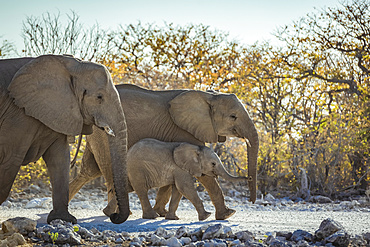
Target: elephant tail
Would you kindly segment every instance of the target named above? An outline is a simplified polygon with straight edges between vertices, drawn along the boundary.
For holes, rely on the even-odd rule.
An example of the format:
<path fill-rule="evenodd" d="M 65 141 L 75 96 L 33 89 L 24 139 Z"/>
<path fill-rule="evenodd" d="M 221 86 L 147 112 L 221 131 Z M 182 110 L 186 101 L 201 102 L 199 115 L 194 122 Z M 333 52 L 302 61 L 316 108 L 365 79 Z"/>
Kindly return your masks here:
<path fill-rule="evenodd" d="M 70 168 L 72 169 L 75 165 L 76 163 L 79 151 L 82 141 L 82 134 L 80 134 L 79 137 L 77 148 L 75 155 L 73 159 L 70 164 Z"/>

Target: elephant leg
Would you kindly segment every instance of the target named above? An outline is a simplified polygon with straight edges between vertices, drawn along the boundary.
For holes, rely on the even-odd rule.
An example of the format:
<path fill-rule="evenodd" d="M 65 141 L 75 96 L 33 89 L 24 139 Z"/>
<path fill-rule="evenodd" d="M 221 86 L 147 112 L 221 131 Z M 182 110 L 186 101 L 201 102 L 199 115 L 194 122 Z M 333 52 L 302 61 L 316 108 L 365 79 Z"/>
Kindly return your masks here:
<path fill-rule="evenodd" d="M 15 179 L 20 167 L 20 165 L 6 164 L 7 163 L 3 164 L 0 164 L 0 205 L 8 198 L 10 191 Z M 19 164 L 21 163 L 20 161 Z"/>
<path fill-rule="evenodd" d="M 180 201 L 182 197 L 182 195 L 177 189 L 175 186 L 172 186 L 172 191 L 171 200 L 170 200 L 168 213 L 166 214 L 165 219 L 172 220 L 176 220 L 180 219 L 176 216 L 176 211 L 178 207 Z"/>
<path fill-rule="evenodd" d="M 53 210 L 48 214 L 47 222 L 49 223 L 53 220 L 57 219 L 61 219 L 68 222 L 77 223 L 77 219 L 68 212 L 69 190 L 69 171 L 70 159 L 69 148 L 66 136 L 62 136 L 55 141 L 48 149 L 44 154 L 43 157 L 48 169 L 49 175 L 51 180 L 52 188 Z"/>
<path fill-rule="evenodd" d="M 232 216 L 235 212 L 235 210 L 229 208 L 225 205 L 224 196 L 222 191 L 216 179 L 216 178 L 205 175 L 204 176 L 198 177 L 197 178 L 204 186 L 206 189 L 210 197 L 212 202 L 216 209 L 216 220 L 223 220 L 228 218 Z"/>
<path fill-rule="evenodd" d="M 70 182 L 69 187 L 69 200 L 70 202 L 75 195 L 85 184 L 102 175 L 93 155 L 91 151 L 87 148 L 86 149 L 83 155 L 81 169 L 78 175 Z"/>
<path fill-rule="evenodd" d="M 103 176 L 105 180 L 107 189 L 108 199 L 108 204 L 103 210 L 104 214 L 108 217 L 114 213 L 118 213 L 118 206 L 115 193 L 113 180 L 112 167 L 109 147 L 107 138 L 105 133 L 97 132 L 87 138 L 88 145 L 87 145 L 89 152 L 93 157 L 94 161 L 93 163 L 89 163 L 89 170 L 93 170 L 92 166 L 94 165 L 94 169 L 98 169 Z"/>
<path fill-rule="evenodd" d="M 180 193 L 184 195 L 188 200 L 190 200 L 196 209 L 198 214 L 198 219 L 201 221 L 207 219 L 211 214 L 212 213 L 205 211 L 203 203 L 194 187 L 193 181 L 193 177 L 190 176 L 188 180 L 187 178 L 186 181 L 182 178 L 182 182 L 176 182 L 176 187 Z"/>
<path fill-rule="evenodd" d="M 140 188 L 137 190 L 135 190 L 139 198 L 142 208 L 142 218 L 147 219 L 154 219 L 158 217 L 159 216 L 153 209 L 149 201 L 148 196 L 148 190 L 144 188 Z"/>
<path fill-rule="evenodd" d="M 153 208 L 161 217 L 165 217 L 168 212 L 165 208 L 166 205 L 170 199 L 171 195 L 172 186 L 171 185 L 167 185 L 169 186 L 166 186 L 159 188 L 157 193 L 155 206 Z"/>

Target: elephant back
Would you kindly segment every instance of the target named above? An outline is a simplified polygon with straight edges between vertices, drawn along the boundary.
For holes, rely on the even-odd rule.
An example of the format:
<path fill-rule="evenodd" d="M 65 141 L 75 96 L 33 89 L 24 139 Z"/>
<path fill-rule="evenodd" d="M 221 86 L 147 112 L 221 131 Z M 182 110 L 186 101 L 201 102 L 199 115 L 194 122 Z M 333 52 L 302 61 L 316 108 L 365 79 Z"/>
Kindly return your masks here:
<path fill-rule="evenodd" d="M 17 71 L 26 64 L 32 60 L 34 59 L 32 58 L 19 58 L 17 59 L 6 59 L 0 60 L 0 89 L 3 93 L 3 91 L 8 91 L 7 89 Z"/>

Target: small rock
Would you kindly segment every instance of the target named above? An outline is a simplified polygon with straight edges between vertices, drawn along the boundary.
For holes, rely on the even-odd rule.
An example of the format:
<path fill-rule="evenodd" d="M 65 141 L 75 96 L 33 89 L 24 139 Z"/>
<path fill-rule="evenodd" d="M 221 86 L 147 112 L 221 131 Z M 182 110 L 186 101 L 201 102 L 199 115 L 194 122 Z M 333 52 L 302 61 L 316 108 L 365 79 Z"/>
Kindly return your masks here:
<path fill-rule="evenodd" d="M 129 244 L 131 245 L 133 243 L 137 243 L 140 247 L 142 244 L 142 240 L 136 237 L 135 237 L 131 240 L 133 241 Z"/>
<path fill-rule="evenodd" d="M 105 230 L 101 233 L 103 233 L 103 236 L 108 237 L 114 237 L 118 234 L 114 231 L 110 230 Z"/>
<path fill-rule="evenodd" d="M 89 230 L 94 234 L 101 233 L 94 227 L 93 227 Z"/>
<path fill-rule="evenodd" d="M 129 246 L 132 247 L 141 247 L 142 246 L 141 243 L 135 242 L 131 241 L 133 242 L 130 242 Z"/>
<path fill-rule="evenodd" d="M 182 227 L 178 228 L 175 234 L 175 237 L 178 238 L 189 236 L 189 229 L 187 227 L 181 226 Z"/>
<path fill-rule="evenodd" d="M 328 197 L 323 196 L 319 195 L 317 196 L 312 196 L 309 201 L 317 203 L 332 203 L 333 201 Z"/>
<path fill-rule="evenodd" d="M 183 245 L 187 245 L 191 243 L 192 242 L 191 238 L 187 237 L 182 237 L 181 236 L 180 241 L 182 244 Z"/>
<path fill-rule="evenodd" d="M 246 242 L 250 240 L 254 240 L 254 236 L 253 233 L 252 233 L 248 231 L 242 231 L 238 232 L 235 234 L 237 238 L 238 239 L 242 241 L 242 242 Z"/>
<path fill-rule="evenodd" d="M 117 238 L 116 241 L 113 242 L 117 244 L 122 244 L 123 243 L 123 239 L 121 238 Z"/>
<path fill-rule="evenodd" d="M 349 209 L 353 208 L 352 203 L 349 201 L 342 201 L 342 203 L 341 201 L 339 205 L 341 209 L 342 210 L 346 209 L 350 208 Z"/>
<path fill-rule="evenodd" d="M 223 228 L 221 224 L 217 224 L 215 225 L 209 226 L 205 231 L 203 235 L 202 240 L 209 239 L 217 238 L 219 237 L 222 232 L 223 234 Z"/>
<path fill-rule="evenodd" d="M 27 203 L 25 207 L 26 209 L 33 208 L 49 208 L 51 205 L 52 199 L 49 197 L 45 197 L 47 198 L 37 198 L 32 200 Z"/>
<path fill-rule="evenodd" d="M 195 239 L 195 241 L 196 241 L 202 238 L 203 232 L 201 228 L 197 228 L 195 229 L 190 231 L 189 234 L 191 238 L 191 239 Z"/>
<path fill-rule="evenodd" d="M 192 243 L 188 246 L 192 246 L 201 247 L 205 246 L 205 242 L 203 241 L 198 241 L 194 243 Z"/>
<path fill-rule="evenodd" d="M 156 235 L 160 237 L 165 236 L 163 235 L 167 235 L 167 232 L 164 228 L 160 227 L 159 228 L 158 227 L 154 233 Z"/>
<path fill-rule="evenodd" d="M 228 238 L 234 236 L 231 228 L 232 227 L 224 226 L 222 228 L 222 233 L 220 234 L 220 238 L 224 238 L 222 239 Z"/>
<path fill-rule="evenodd" d="M 280 231 L 276 232 L 276 237 L 283 237 L 288 240 L 290 239 L 293 234 L 291 233 L 293 232 L 285 231 Z"/>
<path fill-rule="evenodd" d="M 357 207 L 361 205 L 357 200 L 352 200 L 351 203 L 352 208 Z"/>
<path fill-rule="evenodd" d="M 272 236 L 268 236 L 266 240 L 265 241 L 266 244 L 270 245 L 271 242 L 275 240 L 276 239 Z"/>
<path fill-rule="evenodd" d="M 275 201 L 275 197 L 273 196 L 269 193 L 265 196 L 265 200 L 271 202 Z"/>
<path fill-rule="evenodd" d="M 234 199 L 232 197 L 228 196 L 224 196 L 224 200 L 230 202 L 232 202 Z"/>
<path fill-rule="evenodd" d="M 365 246 L 367 245 L 367 241 L 365 240 L 363 236 L 356 235 L 356 237 L 355 235 L 352 239 L 351 237 L 351 245 L 354 246 Z"/>
<path fill-rule="evenodd" d="M 1 204 L 1 206 L 10 208 L 12 205 L 12 203 L 8 200 L 7 200 Z"/>
<path fill-rule="evenodd" d="M 197 242 L 200 238 L 199 239 L 196 235 L 192 235 L 191 238 L 192 243 L 193 242 Z"/>
<path fill-rule="evenodd" d="M 238 246 L 241 245 L 241 241 L 238 239 L 234 240 L 230 243 L 230 246 L 236 246 L 234 245 Z"/>
<path fill-rule="evenodd" d="M 213 239 L 209 240 L 206 240 L 204 243 L 204 247 L 225 247 L 227 246 L 226 243 L 219 239 Z"/>
<path fill-rule="evenodd" d="M 315 233 L 315 235 L 316 239 L 321 240 L 331 235 L 340 230 L 342 230 L 344 229 L 342 225 L 335 221 L 330 218 L 328 218 L 321 222 L 321 223 L 318 230 Z"/>
<path fill-rule="evenodd" d="M 338 231 L 332 235 L 324 239 L 327 243 L 331 243 L 335 246 L 341 247 L 345 247 L 349 245 L 350 240 L 350 236 L 343 230 L 339 230 L 341 231 Z"/>
<path fill-rule="evenodd" d="M 31 237 L 30 239 L 32 243 L 37 243 L 43 241 L 39 238 L 35 237 Z"/>
<path fill-rule="evenodd" d="M 276 239 L 272 240 L 269 244 L 269 246 L 274 247 L 290 247 L 290 245 L 286 242 L 288 241 L 278 240 L 280 239 Z"/>
<path fill-rule="evenodd" d="M 35 185 L 31 185 L 30 184 L 29 189 L 31 193 L 39 192 L 41 189 L 39 186 Z"/>
<path fill-rule="evenodd" d="M 173 237 L 169 238 L 167 241 L 166 239 L 165 245 L 171 247 L 181 247 L 182 245 L 182 244 L 179 240 L 179 239 L 175 237 Z"/>
<path fill-rule="evenodd" d="M 151 239 L 150 239 L 153 245 L 165 245 L 166 241 L 163 237 L 160 237 L 155 234 L 152 234 L 151 237 Z"/>
<path fill-rule="evenodd" d="M 32 232 L 36 230 L 37 221 L 33 220 L 23 217 L 17 217 L 15 218 L 9 219 L 3 222 L 2 225 L 2 229 L 4 233 L 8 233 L 17 232 L 23 235 L 27 235 L 30 232 Z"/>
<path fill-rule="evenodd" d="M 89 230 L 83 227 L 81 227 L 77 225 L 78 226 L 78 230 L 77 233 L 84 239 L 91 239 L 95 237 L 92 231 Z"/>
<path fill-rule="evenodd" d="M 304 240 L 301 240 L 295 245 L 298 247 L 307 247 L 311 245 L 306 241 Z"/>
<path fill-rule="evenodd" d="M 363 234 L 363 238 L 370 244 L 370 232 L 365 233 Z"/>
<path fill-rule="evenodd" d="M 328 243 L 324 245 L 327 247 L 335 247 L 332 243 Z M 314 244 L 317 246 L 323 245 L 321 244 L 323 243 L 319 242 Z"/>
<path fill-rule="evenodd" d="M 299 242 L 301 240 L 305 240 L 309 242 L 311 242 L 313 237 L 314 236 L 310 233 L 306 231 L 302 230 L 297 230 L 295 231 L 294 231 L 290 239 L 291 240 L 295 242 Z"/>
<path fill-rule="evenodd" d="M 266 245 L 260 242 L 258 242 L 254 240 L 248 240 L 245 244 L 244 242 L 244 246 L 253 247 L 265 247 Z"/>
<path fill-rule="evenodd" d="M 171 230 L 167 231 L 166 232 L 166 233 L 163 237 L 166 239 L 168 239 L 175 236 L 175 232 L 173 231 L 169 231 Z"/>
<path fill-rule="evenodd" d="M 11 247 L 25 244 L 26 242 L 22 234 L 16 232 L 11 235 L 4 240 L 0 240 L 0 246 L 3 247 Z"/>

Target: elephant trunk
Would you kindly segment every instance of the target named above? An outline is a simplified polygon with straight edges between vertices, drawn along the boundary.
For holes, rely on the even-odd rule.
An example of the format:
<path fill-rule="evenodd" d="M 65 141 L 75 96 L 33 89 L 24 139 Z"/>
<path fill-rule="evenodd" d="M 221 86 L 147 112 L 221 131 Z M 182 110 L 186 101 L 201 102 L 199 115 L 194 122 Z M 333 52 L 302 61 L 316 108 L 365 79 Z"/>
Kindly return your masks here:
<path fill-rule="evenodd" d="M 221 163 L 215 167 L 215 174 L 222 177 L 224 179 L 231 182 L 246 182 L 248 181 L 248 177 L 236 176 L 231 175 L 225 168 Z"/>
<path fill-rule="evenodd" d="M 254 202 L 256 201 L 257 187 L 257 160 L 259 148 L 259 140 L 257 131 L 253 122 L 250 118 L 249 115 L 246 121 L 246 125 L 242 132 L 242 136 L 246 139 L 247 147 L 248 168 L 248 172 L 249 184 L 248 182 L 250 193 L 250 201 Z"/>
<path fill-rule="evenodd" d="M 110 152 L 112 169 L 114 189 L 115 189 L 117 200 L 119 213 L 115 213 L 110 216 L 111 222 L 116 224 L 120 224 L 127 220 L 130 214 L 128 194 L 127 188 L 128 186 L 128 181 L 126 168 L 127 156 L 127 127 L 125 117 L 124 118 L 122 107 L 119 107 L 117 115 L 113 116 L 113 118 L 116 118 L 112 123 L 110 127 L 112 128 L 114 133 L 108 134 L 108 140 Z M 121 106 L 120 102 L 114 105 L 118 105 Z M 123 116 L 118 118 L 117 122 L 117 116 Z"/>

